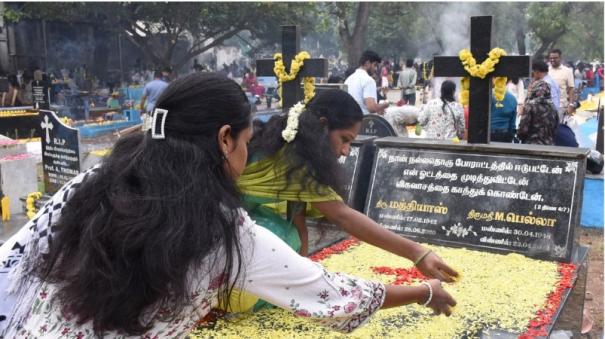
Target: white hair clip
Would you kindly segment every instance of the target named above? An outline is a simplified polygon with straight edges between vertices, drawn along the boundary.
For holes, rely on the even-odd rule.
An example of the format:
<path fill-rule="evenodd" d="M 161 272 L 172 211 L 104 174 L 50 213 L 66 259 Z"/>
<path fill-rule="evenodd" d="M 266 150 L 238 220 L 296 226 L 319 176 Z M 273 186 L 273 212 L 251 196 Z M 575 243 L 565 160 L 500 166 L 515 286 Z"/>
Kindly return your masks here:
<path fill-rule="evenodd" d="M 153 112 L 151 128 L 151 135 L 153 139 L 165 139 L 165 123 L 168 112 L 168 110 L 163 109 L 159 108 L 155 108 Z"/>

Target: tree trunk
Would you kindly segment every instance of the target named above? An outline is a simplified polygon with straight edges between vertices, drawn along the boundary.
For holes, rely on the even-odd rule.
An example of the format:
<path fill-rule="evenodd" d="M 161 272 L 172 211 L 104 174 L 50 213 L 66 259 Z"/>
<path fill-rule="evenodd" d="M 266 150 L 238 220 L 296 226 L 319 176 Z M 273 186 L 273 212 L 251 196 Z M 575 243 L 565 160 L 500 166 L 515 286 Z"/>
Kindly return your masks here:
<path fill-rule="evenodd" d="M 526 54 L 525 37 L 525 33 L 523 28 L 519 27 L 516 32 L 516 39 L 519 55 L 524 55 Z"/>
<path fill-rule="evenodd" d="M 341 43 L 344 50 L 347 55 L 347 59 L 350 66 L 357 66 L 360 58 L 362 54 L 365 43 L 365 35 L 369 18 L 370 10 L 370 3 L 366 2 L 360 2 L 358 6 L 354 29 L 352 35 L 349 29 L 346 17 L 346 13 L 341 13 L 344 17 L 338 17 L 341 22 L 339 29 L 339 35 L 341 39 Z"/>
<path fill-rule="evenodd" d="M 533 58 L 541 58 L 545 57 L 544 53 L 550 50 L 555 44 L 558 40 L 558 38 L 550 38 L 546 40 L 543 40 L 541 46 L 536 51 L 533 56 Z"/>
<path fill-rule="evenodd" d="M 163 66 L 164 62 L 161 58 L 156 55 L 155 49 L 149 46 L 149 41 L 144 38 L 135 35 L 134 30 L 125 29 L 125 33 L 124 36 L 135 45 L 152 64 L 156 68 Z"/>
<path fill-rule="evenodd" d="M 548 52 L 564 34 L 568 32 L 568 26 L 563 26 L 558 32 L 554 32 L 545 37 L 541 39 L 542 44 L 534 54 L 534 57 L 539 57 L 544 56 L 543 53 Z M 570 3 L 565 3 L 561 11 L 564 17 L 568 19 L 572 7 Z"/>

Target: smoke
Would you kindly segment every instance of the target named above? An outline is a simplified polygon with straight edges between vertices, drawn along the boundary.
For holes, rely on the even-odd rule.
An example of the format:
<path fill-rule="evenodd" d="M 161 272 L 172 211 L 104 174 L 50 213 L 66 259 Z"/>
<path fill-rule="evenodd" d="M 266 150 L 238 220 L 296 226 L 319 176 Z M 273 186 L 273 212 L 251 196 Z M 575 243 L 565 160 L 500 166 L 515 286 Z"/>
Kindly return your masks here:
<path fill-rule="evenodd" d="M 452 56 L 457 55 L 460 50 L 464 48 L 470 48 L 470 20 L 471 16 L 489 15 L 483 9 L 480 3 L 472 3 L 468 2 L 460 3 L 452 3 L 437 4 L 433 3 L 425 5 L 427 9 L 423 14 L 429 22 L 430 27 L 426 27 L 426 39 L 419 48 L 418 55 L 423 60 L 431 59 L 434 54 L 446 56 Z"/>
<path fill-rule="evenodd" d="M 79 41 L 69 40 L 62 37 L 49 44 L 48 49 L 49 60 L 48 63 L 49 69 L 59 70 L 64 68 L 72 70 L 84 64 L 90 65 L 93 60 L 94 43 L 90 41 Z"/>
<path fill-rule="evenodd" d="M 460 50 L 466 48 L 470 48 L 470 20 L 471 16 L 487 15 L 482 10 L 480 4 L 467 2 L 461 3 L 456 3 L 452 2 L 440 7 L 440 11 L 434 15 L 439 19 L 434 31 L 438 34 L 437 39 L 441 44 L 436 44 L 436 49 L 432 52 L 445 56 L 457 56 Z M 456 92 L 460 93 L 460 78 L 449 78 L 435 77 L 433 81 L 434 97 L 439 96 L 441 85 L 445 80 L 453 80 L 456 84 Z"/>
<path fill-rule="evenodd" d="M 484 15 L 481 10 L 479 3 L 467 3 L 448 3 L 447 5 L 439 16 L 439 28 L 443 49 L 440 55 L 457 55 L 460 50 L 464 48 L 470 48 L 470 16 Z"/>

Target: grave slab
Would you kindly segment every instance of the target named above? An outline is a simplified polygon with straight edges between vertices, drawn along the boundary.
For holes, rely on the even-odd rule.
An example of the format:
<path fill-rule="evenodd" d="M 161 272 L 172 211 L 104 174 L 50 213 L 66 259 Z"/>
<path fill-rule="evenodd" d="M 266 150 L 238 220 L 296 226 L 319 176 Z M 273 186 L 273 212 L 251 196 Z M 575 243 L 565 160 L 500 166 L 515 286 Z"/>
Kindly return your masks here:
<path fill-rule="evenodd" d="M 9 139 L 2 139 L 4 140 L 0 140 L 0 158 L 7 156 L 15 155 L 20 154 L 27 153 L 26 146 L 26 145 L 19 142 L 15 140 Z"/>
<path fill-rule="evenodd" d="M 7 136 L 14 139 L 32 138 L 40 136 L 40 127 L 38 121 L 38 111 L 33 109 L 30 105 L 27 107 L 18 107 L 0 108 L 0 134 Z"/>
<path fill-rule="evenodd" d="M 359 134 L 369 136 L 380 137 L 397 136 L 397 132 L 395 130 L 387 120 L 379 115 L 375 114 L 369 114 L 364 116 Z"/>
<path fill-rule="evenodd" d="M 38 190 L 37 185 L 36 158 L 32 155 L 25 153 L 22 154 L 10 155 L 0 158 L 0 186 L 4 195 L 8 197 L 10 202 L 10 214 L 17 214 L 23 212 L 22 205 L 20 198 Z"/>

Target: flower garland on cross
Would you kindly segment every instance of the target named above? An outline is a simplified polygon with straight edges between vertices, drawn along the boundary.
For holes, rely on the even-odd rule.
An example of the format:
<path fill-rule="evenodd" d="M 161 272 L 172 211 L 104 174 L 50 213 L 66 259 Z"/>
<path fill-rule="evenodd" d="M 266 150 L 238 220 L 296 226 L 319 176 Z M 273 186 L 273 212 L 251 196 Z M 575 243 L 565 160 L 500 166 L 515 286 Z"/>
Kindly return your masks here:
<path fill-rule="evenodd" d="M 459 57 L 465 69 L 471 76 L 483 79 L 490 73 L 494 71 L 495 67 L 499 62 L 501 56 L 505 56 L 506 52 L 500 48 L 493 48 L 488 54 L 488 58 L 484 60 L 481 64 L 478 64 L 472 54 L 468 49 L 460 50 Z M 494 95 L 497 101 L 496 107 L 503 107 L 502 101 L 504 100 L 506 89 L 507 77 L 494 77 Z M 460 100 L 462 105 L 467 106 L 469 101 L 470 81 L 470 77 L 463 77 L 461 83 L 462 91 L 461 89 Z"/>
<path fill-rule="evenodd" d="M 277 77 L 279 84 L 280 105 L 282 105 L 282 83 L 285 82 L 294 80 L 300 70 L 304 65 L 304 60 L 310 59 L 310 54 L 305 51 L 300 51 L 291 62 L 290 71 L 289 75 L 285 70 L 285 66 L 283 62 L 283 58 L 281 53 L 276 53 L 273 58 L 275 60 L 274 71 Z M 306 103 L 314 97 L 315 93 L 315 81 L 314 77 L 303 77 L 304 89 L 304 103 Z"/>
<path fill-rule="evenodd" d="M 427 70 L 427 66 L 428 62 L 426 62 L 422 64 L 423 66 L 422 70 L 423 74 L 422 73 L 424 82 L 425 81 L 429 81 L 433 78 L 434 72 L 434 65 L 431 65 L 430 72 L 430 74 L 428 74 Z"/>

